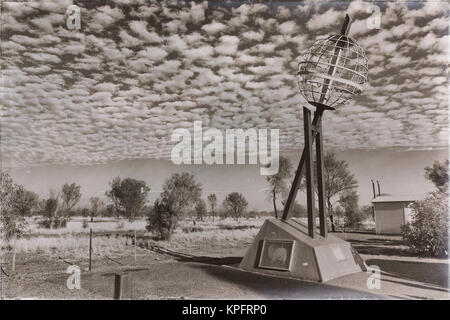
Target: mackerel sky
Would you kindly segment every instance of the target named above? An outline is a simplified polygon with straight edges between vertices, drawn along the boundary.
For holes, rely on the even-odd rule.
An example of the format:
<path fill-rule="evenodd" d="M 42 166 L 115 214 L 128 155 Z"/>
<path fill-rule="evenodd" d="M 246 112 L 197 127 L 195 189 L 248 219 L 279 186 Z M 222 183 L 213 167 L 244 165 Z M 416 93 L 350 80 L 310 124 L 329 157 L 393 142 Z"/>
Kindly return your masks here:
<path fill-rule="evenodd" d="M 353 101 L 335 111 L 324 113 L 325 146 L 338 151 L 385 149 L 406 150 L 446 149 L 448 145 L 448 4 L 444 2 L 375 2 L 381 9 L 381 29 L 368 30 L 367 23 L 369 2 L 296 2 L 260 3 L 233 1 L 187 2 L 169 2 L 158 4 L 146 0 L 98 1 L 74 2 L 81 10 L 81 30 L 67 30 L 65 12 L 73 1 L 2 2 L 1 21 L 2 116 L 1 123 L 1 147 L 3 167 L 20 167 L 50 164 L 87 165 L 129 159 L 169 159 L 172 146 L 171 135 L 175 128 L 192 128 L 194 120 L 203 120 L 203 126 L 221 129 L 234 128 L 280 129 L 280 152 L 297 152 L 303 147 L 302 108 L 306 103 L 297 90 L 296 75 L 300 55 L 316 38 L 339 32 L 346 11 L 354 20 L 349 33 L 364 49 L 369 60 L 369 81 L 362 94 Z"/>

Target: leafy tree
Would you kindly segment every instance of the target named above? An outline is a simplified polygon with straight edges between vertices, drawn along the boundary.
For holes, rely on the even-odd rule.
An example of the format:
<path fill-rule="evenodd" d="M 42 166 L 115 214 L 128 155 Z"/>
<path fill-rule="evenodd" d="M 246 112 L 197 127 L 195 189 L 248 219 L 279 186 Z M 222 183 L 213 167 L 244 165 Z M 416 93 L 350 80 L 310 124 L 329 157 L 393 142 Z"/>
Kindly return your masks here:
<path fill-rule="evenodd" d="M 15 214 L 23 217 L 30 216 L 32 212 L 32 210 L 36 208 L 38 203 L 38 195 L 33 192 L 26 190 L 22 185 L 17 185 L 11 195 L 11 208 Z"/>
<path fill-rule="evenodd" d="M 435 161 L 432 167 L 427 166 L 426 168 L 425 166 L 425 177 L 433 183 L 439 191 L 444 192 L 448 190 L 449 175 L 448 174 L 449 163 L 448 159 L 442 163 L 438 162 L 440 161 Z"/>
<path fill-rule="evenodd" d="M 49 197 L 51 198 L 41 200 L 40 205 L 40 214 L 44 216 L 46 219 L 51 220 L 55 217 L 58 207 L 58 198 L 53 197 Z"/>
<path fill-rule="evenodd" d="M 217 199 L 216 194 L 212 193 L 213 194 L 208 195 L 208 202 L 211 208 L 211 214 L 213 218 L 213 222 L 214 221 L 215 213 L 215 209 L 217 205 Z"/>
<path fill-rule="evenodd" d="M 413 213 L 411 222 L 402 227 L 402 235 L 405 241 L 412 250 L 417 253 L 425 256 L 448 257 L 448 247 L 449 243 L 448 234 L 449 221 L 448 210 L 448 194 L 441 192 L 433 192 L 423 201 L 419 201 L 412 204 L 412 211 Z"/>
<path fill-rule="evenodd" d="M 15 209 L 14 211 L 14 198 L 16 194 L 17 196 L 16 190 L 21 186 L 15 185 L 8 172 L 0 171 L 0 211 L 0 234 L 4 241 L 8 243 L 13 239 L 20 237 L 23 233 L 26 223 L 25 217 L 23 215 L 19 215 Z"/>
<path fill-rule="evenodd" d="M 278 213 L 276 203 L 277 199 L 277 195 L 281 194 L 286 191 L 287 187 L 286 182 L 287 184 L 287 180 L 291 175 L 292 165 L 289 159 L 282 156 L 279 159 L 279 169 L 277 173 L 273 175 L 266 177 L 266 180 L 269 184 L 268 193 L 272 201 L 274 209 L 275 218 L 279 219 L 278 218 Z"/>
<path fill-rule="evenodd" d="M 345 227 L 359 228 L 362 221 L 362 216 L 359 210 L 358 205 L 359 196 L 355 190 L 348 190 L 340 194 L 339 203 L 344 210 L 345 220 Z"/>
<path fill-rule="evenodd" d="M 115 206 L 118 214 L 122 214 L 128 218 L 131 222 L 138 215 L 143 208 L 147 200 L 147 196 L 150 190 L 145 181 L 128 178 L 121 180 L 118 176 L 110 183 L 111 189 L 105 192 L 105 195 L 111 199 Z"/>
<path fill-rule="evenodd" d="M 203 221 L 203 217 L 207 214 L 206 205 L 205 201 L 203 199 L 199 199 L 196 204 L 195 206 L 195 210 L 197 214 L 197 219 L 201 221 Z"/>
<path fill-rule="evenodd" d="M 340 200 L 339 199 L 332 201 L 341 193 L 347 190 L 355 189 L 357 186 L 357 182 L 353 174 L 348 170 L 348 165 L 345 160 L 339 160 L 334 152 L 327 152 L 324 157 L 324 178 L 325 196 L 328 214 L 330 218 L 332 231 L 335 232 L 335 228 L 333 214 L 333 205 Z M 306 184 L 305 179 L 303 179 L 300 189 L 306 189 Z M 317 174 L 314 174 L 316 182 L 315 185 L 317 188 Z"/>
<path fill-rule="evenodd" d="M 372 219 L 373 221 L 374 217 L 373 206 L 371 205 L 365 205 L 361 207 L 359 209 L 361 213 L 363 218 L 366 219 Z"/>
<path fill-rule="evenodd" d="M 176 227 L 179 218 L 177 213 L 173 211 L 170 205 L 163 199 L 162 200 L 158 198 L 148 216 L 148 223 L 146 227 L 147 230 L 155 233 L 158 239 L 165 240 L 169 240 L 172 234 Z"/>
<path fill-rule="evenodd" d="M 114 216 L 116 211 L 115 208 L 114 204 L 110 204 L 106 205 L 106 206 L 104 210 L 104 215 L 108 217 L 112 217 Z"/>
<path fill-rule="evenodd" d="M 121 181 L 120 177 L 115 177 L 109 184 L 110 189 L 106 191 L 105 192 L 105 196 L 109 198 L 114 206 L 114 210 L 117 215 L 118 219 L 121 212 L 121 208 L 119 199 L 115 196 L 119 189 L 120 190 L 121 185 Z"/>
<path fill-rule="evenodd" d="M 247 209 L 248 205 L 247 201 L 243 195 L 237 192 L 234 192 L 227 195 L 223 202 L 223 206 L 227 214 L 235 218 L 236 220 L 244 214 Z"/>
<path fill-rule="evenodd" d="M 91 207 L 90 213 L 91 211 L 91 222 L 93 222 L 94 217 L 98 214 L 101 209 L 102 211 L 102 209 L 104 205 L 103 201 L 98 197 L 92 197 L 89 199 Z"/>
<path fill-rule="evenodd" d="M 80 215 L 84 217 L 88 217 L 90 214 L 90 210 L 88 208 L 84 207 L 85 208 L 81 208 L 80 211 Z"/>
<path fill-rule="evenodd" d="M 8 244 L 8 248 L 11 248 L 10 241 L 13 241 L 12 250 L 13 248 L 12 259 L 12 274 L 15 270 L 16 252 L 15 247 L 16 239 L 22 236 L 27 223 L 25 217 L 30 215 L 34 207 L 36 206 L 38 198 L 36 194 L 27 190 L 21 185 L 14 184 L 12 179 L 8 173 L 0 171 L 0 241 L 0 251 L 1 249 L 3 240 Z M 0 270 L 1 273 L 4 270 Z"/>
<path fill-rule="evenodd" d="M 71 184 L 65 183 L 62 188 L 61 201 L 62 201 L 63 209 L 64 210 L 66 215 L 70 215 L 69 214 L 72 209 L 79 201 L 81 197 L 81 194 L 80 189 L 82 188 L 74 183 Z"/>
<path fill-rule="evenodd" d="M 186 210 L 193 207 L 199 200 L 201 196 L 202 192 L 202 185 L 196 182 L 194 175 L 185 172 L 181 173 L 177 173 L 173 174 L 170 178 L 166 180 L 162 188 L 161 198 L 164 202 L 170 206 L 172 211 L 179 215 L 184 214 Z"/>
<path fill-rule="evenodd" d="M 295 217 L 306 217 L 307 215 L 307 209 L 299 203 L 295 202 L 291 211 L 292 216 Z"/>

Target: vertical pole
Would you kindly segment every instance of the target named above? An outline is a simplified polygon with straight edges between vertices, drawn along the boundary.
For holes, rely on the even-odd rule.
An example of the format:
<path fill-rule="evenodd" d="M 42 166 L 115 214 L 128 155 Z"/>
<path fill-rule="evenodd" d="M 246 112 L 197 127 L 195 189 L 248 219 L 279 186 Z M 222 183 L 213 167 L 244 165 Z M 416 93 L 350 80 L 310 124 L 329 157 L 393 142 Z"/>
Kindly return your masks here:
<path fill-rule="evenodd" d="M 92 239 L 93 235 L 92 228 L 90 228 L 90 232 L 89 249 L 89 271 L 93 270 L 92 269 Z"/>
<path fill-rule="evenodd" d="M 371 179 L 372 184 L 373 194 L 373 198 L 376 198 L 376 194 L 374 181 L 372 180 Z"/>
<path fill-rule="evenodd" d="M 3 252 L 1 251 L 2 249 L 0 248 L 0 300 L 3 300 Z"/>
<path fill-rule="evenodd" d="M 316 127 L 316 135 L 315 139 L 316 145 L 316 159 L 317 167 L 318 199 L 319 209 L 320 231 L 320 235 L 323 237 L 327 237 L 327 232 L 328 232 L 327 228 L 326 215 L 325 194 L 325 190 L 323 172 L 324 165 L 323 160 L 323 154 L 322 131 L 322 121 L 319 121 Z"/>
<path fill-rule="evenodd" d="M 313 161 L 312 148 L 312 141 L 311 118 L 311 113 L 308 108 L 304 107 L 303 109 L 304 117 L 304 123 L 305 153 L 305 159 L 306 179 L 307 199 L 308 221 L 308 234 L 311 238 L 315 238 L 315 224 L 314 205 L 315 207 L 314 198 L 314 194 L 315 190 L 314 185 L 314 178 L 312 168 Z"/>
<path fill-rule="evenodd" d="M 378 191 L 378 196 L 381 196 L 380 188 L 380 184 L 378 180 L 377 179 Z"/>
<path fill-rule="evenodd" d="M 136 259 L 137 261 L 136 257 L 137 243 L 137 239 L 136 230 L 134 230 L 134 261 L 136 265 Z"/>
<path fill-rule="evenodd" d="M 122 289 L 121 282 L 121 275 L 119 274 L 115 274 L 114 283 L 114 300 L 120 300 L 122 295 L 121 293 Z"/>
<path fill-rule="evenodd" d="M 288 198 L 284 207 L 282 218 L 284 220 L 288 219 L 291 210 L 295 201 L 296 197 L 304 171 L 306 151 L 305 152 L 306 145 L 302 152 L 300 160 L 291 187 Z M 324 109 L 320 108 L 314 113 L 314 118 L 312 122 L 313 128 L 319 122 L 322 116 Z M 313 131 L 313 136 L 315 135 L 315 131 Z"/>
<path fill-rule="evenodd" d="M 16 240 L 17 236 L 15 232 L 14 234 L 13 241 L 13 249 L 12 264 L 12 268 L 11 273 L 13 274 L 15 273 L 16 261 Z"/>

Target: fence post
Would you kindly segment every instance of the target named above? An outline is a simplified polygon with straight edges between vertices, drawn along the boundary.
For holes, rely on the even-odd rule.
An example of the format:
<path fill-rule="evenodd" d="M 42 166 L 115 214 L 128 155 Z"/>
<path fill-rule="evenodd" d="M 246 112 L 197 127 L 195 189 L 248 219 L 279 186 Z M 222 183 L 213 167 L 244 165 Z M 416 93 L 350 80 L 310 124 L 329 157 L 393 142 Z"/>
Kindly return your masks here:
<path fill-rule="evenodd" d="M 14 232 L 13 243 L 13 250 L 12 263 L 12 267 L 11 274 L 15 274 L 16 260 L 16 240 L 17 236 Z"/>
<path fill-rule="evenodd" d="M 137 244 L 137 239 L 136 230 L 134 230 L 134 259 L 135 265 L 137 260 L 136 256 Z"/>
<path fill-rule="evenodd" d="M 132 280 L 133 280 L 132 274 L 115 274 L 114 285 L 114 300 L 131 299 L 133 298 L 133 284 Z"/>
<path fill-rule="evenodd" d="M 90 228 L 90 232 L 89 247 L 89 271 L 93 270 L 92 269 L 92 234 L 93 236 L 92 232 L 92 228 Z"/>
<path fill-rule="evenodd" d="M 0 300 L 3 300 L 3 254 L 4 253 L 0 252 Z M 1 247 L 0 250 L 1 252 Z"/>

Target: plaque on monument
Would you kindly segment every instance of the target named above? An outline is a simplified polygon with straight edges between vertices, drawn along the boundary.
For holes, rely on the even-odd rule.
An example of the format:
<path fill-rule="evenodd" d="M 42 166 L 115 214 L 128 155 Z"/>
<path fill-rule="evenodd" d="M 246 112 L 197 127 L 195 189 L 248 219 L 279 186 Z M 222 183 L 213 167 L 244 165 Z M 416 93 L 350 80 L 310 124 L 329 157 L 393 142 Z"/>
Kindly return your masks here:
<path fill-rule="evenodd" d="M 294 246 L 294 240 L 263 239 L 263 242 L 259 264 L 259 268 L 263 268 L 279 270 L 284 270 L 289 271 L 291 264 L 291 259 Z"/>

